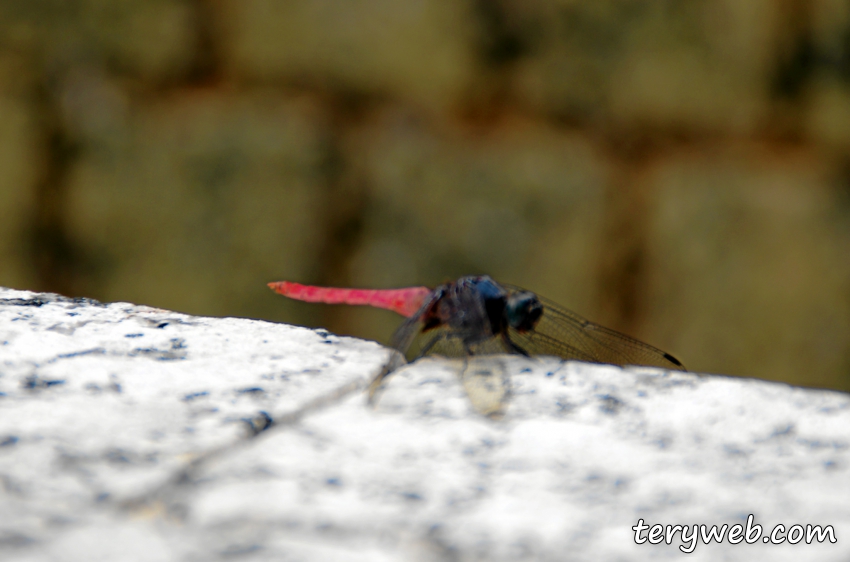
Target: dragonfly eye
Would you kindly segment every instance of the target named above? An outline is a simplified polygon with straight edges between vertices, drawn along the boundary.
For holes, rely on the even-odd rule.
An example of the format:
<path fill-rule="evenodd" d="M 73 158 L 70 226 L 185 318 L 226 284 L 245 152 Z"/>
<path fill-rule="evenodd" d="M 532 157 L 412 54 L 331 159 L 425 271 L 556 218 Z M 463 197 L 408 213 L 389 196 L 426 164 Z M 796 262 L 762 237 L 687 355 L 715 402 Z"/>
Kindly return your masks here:
<path fill-rule="evenodd" d="M 543 313 L 543 307 L 536 295 L 530 292 L 513 293 L 508 298 L 506 306 L 506 314 L 509 325 L 513 328 L 520 332 L 526 332 L 534 329 Z"/>

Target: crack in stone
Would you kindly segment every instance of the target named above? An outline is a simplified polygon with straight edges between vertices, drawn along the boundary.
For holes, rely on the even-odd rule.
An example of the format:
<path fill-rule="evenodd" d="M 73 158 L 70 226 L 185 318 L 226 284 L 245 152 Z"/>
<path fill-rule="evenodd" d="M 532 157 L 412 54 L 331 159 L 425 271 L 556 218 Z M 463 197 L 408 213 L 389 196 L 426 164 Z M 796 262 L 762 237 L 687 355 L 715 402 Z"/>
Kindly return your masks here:
<path fill-rule="evenodd" d="M 365 378 L 359 378 L 306 402 L 296 409 L 274 416 L 262 410 L 252 418 L 242 418 L 247 430 L 244 435 L 229 443 L 211 449 L 199 454 L 158 486 L 141 495 L 118 502 L 117 506 L 121 511 L 137 513 L 161 510 L 179 520 L 184 520 L 189 511 L 181 498 L 188 487 L 197 484 L 200 472 L 211 462 L 235 452 L 274 430 L 292 426 L 298 423 L 307 415 L 337 403 L 344 398 L 367 387 Z"/>

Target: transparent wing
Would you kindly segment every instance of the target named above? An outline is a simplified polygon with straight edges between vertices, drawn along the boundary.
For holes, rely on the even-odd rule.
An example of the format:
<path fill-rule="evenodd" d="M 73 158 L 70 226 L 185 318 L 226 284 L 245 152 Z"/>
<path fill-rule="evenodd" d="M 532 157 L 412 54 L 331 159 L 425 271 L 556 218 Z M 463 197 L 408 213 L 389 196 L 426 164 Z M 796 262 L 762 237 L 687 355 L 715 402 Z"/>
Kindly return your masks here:
<path fill-rule="evenodd" d="M 512 341 L 532 355 L 552 355 L 567 359 L 619 365 L 638 365 L 653 366 L 676 370 L 685 370 L 684 366 L 673 356 L 652 346 L 618 332 L 596 324 L 544 298 L 538 296 L 544 307 L 544 312 L 534 331 L 521 333 L 511 329 L 509 334 Z M 502 285 L 512 291 L 525 291 L 518 287 Z"/>
<path fill-rule="evenodd" d="M 447 357 L 463 357 L 468 355 L 467 350 L 463 343 L 463 334 L 443 326 L 423 332 L 421 332 L 421 323 L 415 326 L 415 333 L 411 334 L 403 324 L 396 333 L 410 335 L 409 345 L 403 350 L 399 347 L 395 347 L 404 353 L 410 361 L 424 355 L 441 355 Z M 499 337 L 491 337 L 468 345 L 469 351 L 474 355 L 483 355 L 505 353 L 512 352 Z"/>

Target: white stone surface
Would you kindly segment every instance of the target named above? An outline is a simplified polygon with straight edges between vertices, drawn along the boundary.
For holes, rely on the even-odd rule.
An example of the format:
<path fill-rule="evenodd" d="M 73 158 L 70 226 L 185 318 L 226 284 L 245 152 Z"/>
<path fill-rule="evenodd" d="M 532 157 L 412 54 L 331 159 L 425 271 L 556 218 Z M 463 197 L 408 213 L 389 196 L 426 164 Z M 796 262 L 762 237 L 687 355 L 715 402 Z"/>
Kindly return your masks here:
<path fill-rule="evenodd" d="M 428 357 L 391 376 L 373 409 L 358 390 L 313 409 L 305 406 L 337 389 L 361 389 L 390 357 L 378 344 L 291 326 L 243 319 L 195 317 L 123 303 L 105 304 L 0 288 L 0 560 L 56 561 L 139 560 L 588 560 L 849 560 L 850 548 L 850 398 L 846 394 L 745 379 L 562 362 L 551 358 L 485 357 L 467 363 Z M 641 517 L 649 524 L 744 524 L 749 513 L 768 532 L 776 523 L 833 525 L 836 544 L 697 544 L 692 554 L 681 553 L 678 544 L 634 545 L 632 528 Z M 276 423 L 257 434 L 249 428 L 262 429 L 263 411 Z"/>

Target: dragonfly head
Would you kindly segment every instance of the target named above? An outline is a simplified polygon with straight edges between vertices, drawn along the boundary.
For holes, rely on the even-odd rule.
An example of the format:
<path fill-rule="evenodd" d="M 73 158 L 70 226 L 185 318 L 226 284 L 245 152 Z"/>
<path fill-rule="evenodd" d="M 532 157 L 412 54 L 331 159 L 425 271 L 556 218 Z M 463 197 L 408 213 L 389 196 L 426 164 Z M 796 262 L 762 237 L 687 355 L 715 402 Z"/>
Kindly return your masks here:
<path fill-rule="evenodd" d="M 534 329 L 543 313 L 543 307 L 536 295 L 528 291 L 514 293 L 508 296 L 506 307 L 506 313 L 508 324 L 519 332 L 526 332 Z"/>

